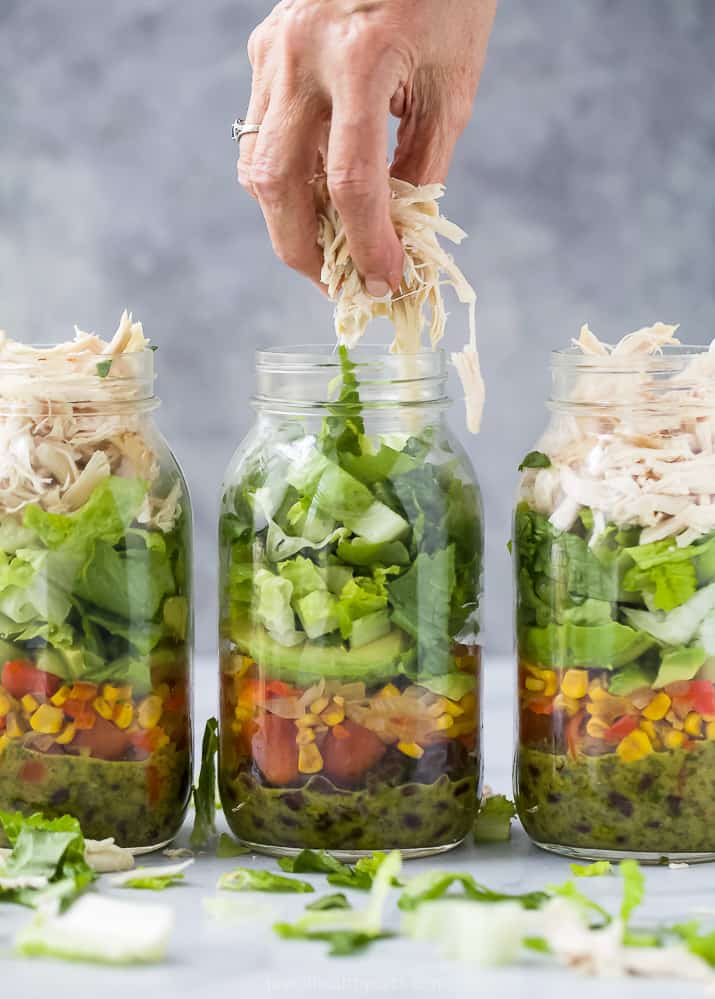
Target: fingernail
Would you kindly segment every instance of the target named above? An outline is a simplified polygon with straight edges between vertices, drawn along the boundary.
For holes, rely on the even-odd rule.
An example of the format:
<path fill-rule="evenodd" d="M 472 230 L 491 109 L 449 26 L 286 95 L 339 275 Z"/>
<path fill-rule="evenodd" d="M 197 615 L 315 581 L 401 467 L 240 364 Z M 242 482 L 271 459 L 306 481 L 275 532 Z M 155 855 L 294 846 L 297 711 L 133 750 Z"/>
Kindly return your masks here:
<path fill-rule="evenodd" d="M 383 299 L 391 293 L 391 290 L 387 282 L 381 279 L 373 278 L 367 278 L 365 282 L 365 287 L 367 292 L 372 298 L 379 299 Z"/>

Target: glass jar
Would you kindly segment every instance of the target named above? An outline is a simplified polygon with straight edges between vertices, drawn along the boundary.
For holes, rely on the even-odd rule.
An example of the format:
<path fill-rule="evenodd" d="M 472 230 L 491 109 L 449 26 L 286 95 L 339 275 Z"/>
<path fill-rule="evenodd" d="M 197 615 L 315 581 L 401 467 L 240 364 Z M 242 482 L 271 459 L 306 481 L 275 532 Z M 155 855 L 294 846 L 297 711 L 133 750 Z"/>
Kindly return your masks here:
<path fill-rule="evenodd" d="M 257 423 L 234 456 L 225 481 L 220 528 L 220 646 L 221 668 L 220 790 L 226 816 L 234 834 L 257 850 L 277 854 L 322 847 L 347 857 L 395 847 L 412 854 L 427 854 L 452 848 L 466 836 L 475 818 L 481 774 L 479 609 L 482 557 L 482 518 L 479 492 L 466 458 L 445 425 L 445 359 L 441 352 L 399 357 L 362 347 L 351 352 L 316 348 L 258 352 Z"/>
<path fill-rule="evenodd" d="M 537 845 L 576 857 L 703 860 L 715 858 L 715 452 L 715 355 L 702 348 L 678 347 L 655 356 L 585 355 L 574 349 L 553 354 L 552 419 L 536 451 L 526 456 L 516 509 L 513 543 L 516 579 L 516 622 L 518 661 L 518 742 L 515 770 L 517 804 L 522 823 Z"/>
<path fill-rule="evenodd" d="M 147 348 L 111 357 L 60 348 L 20 349 L 17 354 L 0 353 L 0 808 L 78 817 L 86 838 L 114 837 L 120 845 L 145 851 L 165 844 L 177 833 L 187 806 L 191 783 L 190 675 L 192 651 L 191 567 L 191 512 L 185 482 L 173 456 L 153 423 L 153 352 Z"/>

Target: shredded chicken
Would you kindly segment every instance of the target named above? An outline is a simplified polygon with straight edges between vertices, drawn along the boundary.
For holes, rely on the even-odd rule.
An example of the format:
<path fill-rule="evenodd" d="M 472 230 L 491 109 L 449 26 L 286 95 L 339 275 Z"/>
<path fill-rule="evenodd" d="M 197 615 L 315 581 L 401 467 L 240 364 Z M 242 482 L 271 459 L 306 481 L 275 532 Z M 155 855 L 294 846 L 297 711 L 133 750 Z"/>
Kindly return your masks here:
<path fill-rule="evenodd" d="M 69 513 L 82 506 L 102 479 L 112 475 L 140 478 L 152 485 L 159 480 L 159 465 L 153 444 L 146 431 L 145 411 L 151 404 L 153 379 L 150 349 L 141 324 L 125 311 L 111 341 L 77 329 L 73 340 L 46 348 L 33 347 L 13 340 L 0 330 L 0 513 L 18 513 L 27 505 L 35 502 L 51 513 Z M 170 530 L 179 512 L 179 489 L 159 498 L 151 488 L 141 522 L 164 531 Z"/>
<path fill-rule="evenodd" d="M 469 342 L 463 351 L 451 355 L 464 389 L 468 428 L 474 433 L 478 432 L 484 403 L 484 385 L 480 371 L 476 340 L 475 321 L 476 294 L 450 255 L 444 250 L 439 241 L 440 235 L 458 245 L 466 237 L 464 231 L 440 214 L 438 203 L 444 192 L 442 185 L 435 184 L 418 187 L 396 179 L 391 180 L 391 216 L 404 250 L 405 267 L 399 291 L 381 301 L 367 295 L 350 255 L 343 224 L 329 197 L 325 180 L 321 178 L 315 185 L 319 214 L 319 242 L 324 254 L 322 277 L 331 299 L 336 302 L 335 327 L 338 341 L 349 347 L 356 346 L 371 319 L 382 316 L 392 321 L 395 331 L 391 352 L 410 354 L 418 353 L 422 348 L 426 322 L 424 309 L 427 304 L 431 313 L 428 335 L 433 349 L 444 337 L 447 315 L 442 294 L 442 284 L 452 285 L 460 302 L 469 307 Z"/>
<path fill-rule="evenodd" d="M 522 481 L 522 495 L 558 529 L 570 529 L 584 506 L 593 509 L 595 520 L 594 541 L 607 522 L 642 526 L 641 545 L 673 536 L 681 547 L 715 529 L 715 341 L 709 350 L 691 356 L 663 357 L 663 346 L 678 346 L 677 326 L 658 323 L 625 336 L 616 346 L 604 345 L 585 324 L 574 343 L 585 359 L 574 366 L 578 373 L 567 399 L 556 400 L 560 412 L 538 446 L 550 456 L 551 468 L 527 470 Z"/>

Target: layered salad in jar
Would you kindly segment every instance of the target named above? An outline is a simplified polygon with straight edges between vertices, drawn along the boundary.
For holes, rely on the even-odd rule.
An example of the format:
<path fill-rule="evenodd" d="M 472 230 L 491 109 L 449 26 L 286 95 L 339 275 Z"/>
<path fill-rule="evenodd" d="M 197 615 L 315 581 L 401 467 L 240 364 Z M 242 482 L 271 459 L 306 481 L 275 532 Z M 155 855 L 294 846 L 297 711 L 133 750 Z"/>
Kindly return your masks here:
<path fill-rule="evenodd" d="M 541 845 L 586 855 L 636 854 L 648 860 L 666 856 L 708 857 L 715 854 L 715 454 L 715 350 L 680 348 L 674 327 L 659 324 L 627 336 L 616 347 L 606 347 L 585 326 L 570 359 L 555 362 L 570 369 L 567 392 L 554 402 L 556 416 L 536 450 L 525 459 L 514 528 L 513 551 L 516 571 L 519 722 L 516 781 L 518 812 L 530 836 Z"/>
<path fill-rule="evenodd" d="M 242 840 L 268 850 L 324 848 L 348 853 L 390 848 L 419 851 L 452 846 L 465 836 L 475 817 L 480 770 L 478 605 L 482 555 L 480 500 L 464 464 L 435 426 L 412 431 L 368 434 L 363 416 L 356 369 L 342 346 L 339 397 L 316 433 L 295 422 L 257 434 L 240 454 L 228 478 L 221 518 L 222 581 L 220 790 L 229 825 Z"/>
<path fill-rule="evenodd" d="M 50 348 L 30 348 L 0 335 L 0 808 L 49 815 L 74 814 L 88 838 L 115 837 L 120 844 L 141 849 L 171 839 L 181 823 L 190 788 L 189 667 L 191 622 L 188 595 L 190 513 L 181 475 L 146 415 L 153 406 L 153 355 L 140 325 L 125 313 L 111 341 L 78 331 L 75 340 Z"/>

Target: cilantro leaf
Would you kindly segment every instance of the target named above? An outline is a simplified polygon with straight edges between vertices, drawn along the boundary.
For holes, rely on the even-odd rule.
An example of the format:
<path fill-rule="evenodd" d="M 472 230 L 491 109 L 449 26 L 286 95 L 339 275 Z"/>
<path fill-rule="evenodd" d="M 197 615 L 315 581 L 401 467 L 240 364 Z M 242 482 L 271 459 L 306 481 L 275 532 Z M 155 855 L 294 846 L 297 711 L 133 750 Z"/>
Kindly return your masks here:
<path fill-rule="evenodd" d="M 98 377 L 103 378 L 107 377 L 110 371 L 112 364 L 112 359 L 108 359 L 98 362 L 96 365 L 96 369 Z"/>
<path fill-rule="evenodd" d="M 537 450 L 535 450 L 526 454 L 522 461 L 518 467 L 518 471 L 522 471 L 526 469 L 532 469 L 547 468 L 551 467 L 552 462 L 548 455 Z"/>

